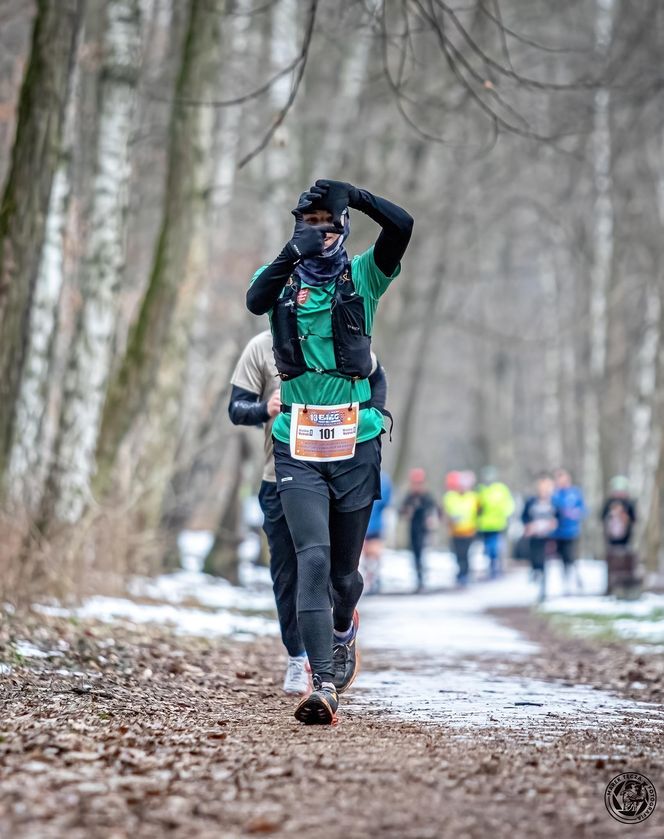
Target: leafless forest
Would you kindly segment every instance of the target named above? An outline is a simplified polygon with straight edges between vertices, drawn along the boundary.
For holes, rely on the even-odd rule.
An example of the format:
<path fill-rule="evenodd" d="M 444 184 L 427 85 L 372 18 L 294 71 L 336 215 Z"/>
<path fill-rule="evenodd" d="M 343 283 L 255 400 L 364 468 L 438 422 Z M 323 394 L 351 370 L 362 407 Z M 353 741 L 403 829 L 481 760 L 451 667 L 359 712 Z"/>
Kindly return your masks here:
<path fill-rule="evenodd" d="M 399 483 L 411 466 L 425 465 L 437 491 L 446 470 L 495 464 L 515 490 L 524 491 L 538 470 L 565 463 L 588 494 L 594 520 L 609 477 L 627 473 L 640 506 L 640 547 L 652 573 L 662 566 L 664 371 L 664 5 L 658 0 L 266 0 L 0 0 L 0 397 L 1 596 L 114 587 L 126 572 L 167 567 L 175 562 L 175 536 L 184 525 L 217 531 L 216 570 L 232 577 L 241 496 L 258 485 L 261 434 L 231 427 L 226 414 L 231 369 L 245 341 L 267 324 L 245 312 L 244 291 L 255 268 L 276 256 L 292 230 L 290 211 L 300 191 L 318 177 L 342 178 L 390 198 L 409 209 L 417 225 L 400 277 L 382 303 L 373 344 L 388 373 L 395 439 L 384 447 L 385 465 Z M 364 250 L 375 230 L 365 218 L 355 218 L 350 251 Z"/>

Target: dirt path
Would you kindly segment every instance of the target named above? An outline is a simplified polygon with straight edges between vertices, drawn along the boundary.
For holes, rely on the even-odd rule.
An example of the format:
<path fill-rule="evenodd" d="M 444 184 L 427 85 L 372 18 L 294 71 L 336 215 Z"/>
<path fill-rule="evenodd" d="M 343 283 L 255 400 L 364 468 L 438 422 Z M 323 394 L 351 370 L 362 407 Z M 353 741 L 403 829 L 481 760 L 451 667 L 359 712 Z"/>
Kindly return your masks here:
<path fill-rule="evenodd" d="M 9 838 L 132 839 L 163 837 L 303 836 L 313 834 L 355 837 L 510 839 L 521 837 L 664 837 L 664 804 L 641 826 L 627 827 L 610 818 L 604 806 L 604 789 L 613 776 L 629 770 L 647 774 L 664 797 L 664 742 L 656 722 L 662 706 L 649 704 L 651 725 L 631 706 L 606 725 L 578 729 L 544 714 L 529 725 L 507 727 L 500 713 L 485 725 L 447 724 L 444 714 L 436 723 L 402 720 L 385 712 L 372 690 L 359 688 L 334 729 L 303 728 L 291 717 L 293 702 L 277 690 L 282 661 L 278 643 L 270 640 L 247 644 L 176 638 L 163 629 L 72 624 L 64 620 L 40 618 L 29 623 L 5 622 L 0 641 L 6 662 L 18 638 L 63 654 L 52 658 L 14 657 L 0 682 L 0 836 Z M 562 678 L 574 667 L 575 678 L 592 673 L 587 683 L 602 687 L 602 650 L 551 638 L 519 610 L 503 617 L 538 635 L 544 651 L 520 664 L 494 657 L 496 673 L 523 666 L 529 677 Z M 384 653 L 364 653 L 369 675 L 407 666 Z M 663 672 L 640 666 L 640 678 L 649 677 L 654 691 Z M 389 699 L 389 678 L 378 696 Z"/>

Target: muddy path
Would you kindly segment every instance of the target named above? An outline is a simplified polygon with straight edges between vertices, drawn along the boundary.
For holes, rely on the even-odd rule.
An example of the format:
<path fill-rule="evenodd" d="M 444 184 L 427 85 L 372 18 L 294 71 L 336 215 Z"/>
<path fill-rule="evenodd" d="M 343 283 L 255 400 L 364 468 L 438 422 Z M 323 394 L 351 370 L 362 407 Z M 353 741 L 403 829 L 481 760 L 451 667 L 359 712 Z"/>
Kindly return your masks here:
<path fill-rule="evenodd" d="M 661 803 L 646 823 L 630 828 L 610 818 L 604 803 L 604 789 L 615 775 L 632 770 L 647 775 L 664 796 L 664 716 L 660 703 L 635 701 L 642 689 L 617 686 L 604 649 L 553 636 L 523 608 L 488 618 L 465 606 L 467 626 L 458 614 L 452 624 L 460 635 L 440 640 L 439 603 L 401 603 L 402 633 L 392 626 L 386 603 L 367 603 L 363 614 L 364 672 L 347 698 L 335 728 L 302 727 L 292 717 L 293 702 L 278 690 L 283 663 L 278 643 L 271 639 L 246 643 L 176 637 L 164 628 L 75 623 L 56 618 L 5 621 L 0 638 L 4 662 L 13 657 L 0 679 L 0 837 L 47 839 L 198 837 L 341 835 L 348 837 L 510 837 L 664 837 L 664 808 Z M 661 671 L 647 663 L 636 666 L 641 678 L 651 678 L 649 700 L 656 700 Z M 40 658 L 15 654 L 17 638 L 59 655 Z M 410 609 L 422 615 L 419 631 L 404 631 Z M 586 696 L 601 697 L 583 710 Z M 585 687 L 572 687 L 571 674 Z"/>

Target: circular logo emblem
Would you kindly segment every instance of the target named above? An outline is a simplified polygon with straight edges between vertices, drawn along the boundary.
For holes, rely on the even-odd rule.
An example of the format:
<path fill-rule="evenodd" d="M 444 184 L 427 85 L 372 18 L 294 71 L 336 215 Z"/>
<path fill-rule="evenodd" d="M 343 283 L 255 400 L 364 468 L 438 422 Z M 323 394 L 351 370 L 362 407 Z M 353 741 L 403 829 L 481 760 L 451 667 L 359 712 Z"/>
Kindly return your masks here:
<path fill-rule="evenodd" d="M 648 818 L 654 810 L 657 802 L 656 790 L 652 782 L 645 776 L 638 773 L 623 773 L 613 778 L 608 785 L 605 792 L 605 804 L 610 815 L 621 823 L 634 824 L 642 822 Z"/>

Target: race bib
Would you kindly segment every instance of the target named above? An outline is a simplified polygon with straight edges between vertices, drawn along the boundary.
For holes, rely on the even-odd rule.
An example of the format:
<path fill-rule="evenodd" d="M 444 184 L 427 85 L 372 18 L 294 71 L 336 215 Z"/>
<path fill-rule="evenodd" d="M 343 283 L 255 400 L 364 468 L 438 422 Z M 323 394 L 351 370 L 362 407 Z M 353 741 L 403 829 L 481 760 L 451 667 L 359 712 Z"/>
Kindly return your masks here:
<path fill-rule="evenodd" d="M 354 456 L 357 439 L 359 408 L 359 402 L 330 406 L 319 406 L 294 403 L 291 407 L 290 452 L 293 459 L 320 462 L 347 460 Z"/>

